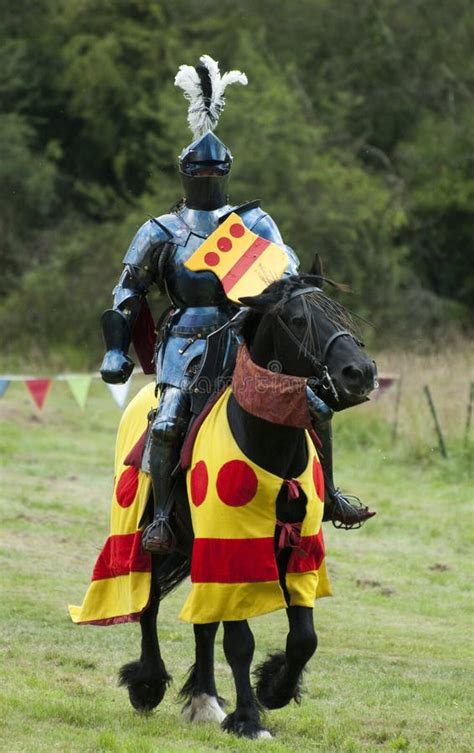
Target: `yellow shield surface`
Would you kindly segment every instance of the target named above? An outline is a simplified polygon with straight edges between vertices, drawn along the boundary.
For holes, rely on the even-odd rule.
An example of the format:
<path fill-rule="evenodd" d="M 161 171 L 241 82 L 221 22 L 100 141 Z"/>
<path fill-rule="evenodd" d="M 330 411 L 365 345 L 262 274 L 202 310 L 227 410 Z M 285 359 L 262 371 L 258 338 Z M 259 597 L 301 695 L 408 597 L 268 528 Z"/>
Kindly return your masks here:
<path fill-rule="evenodd" d="M 248 229 L 236 213 L 232 213 L 205 241 L 184 264 L 188 269 L 195 272 L 204 271 L 212 271 L 220 280 L 228 299 L 238 303 L 241 297 L 246 296 L 258 295 L 272 282 L 281 278 L 288 265 L 288 257 L 282 247 L 257 235 Z"/>

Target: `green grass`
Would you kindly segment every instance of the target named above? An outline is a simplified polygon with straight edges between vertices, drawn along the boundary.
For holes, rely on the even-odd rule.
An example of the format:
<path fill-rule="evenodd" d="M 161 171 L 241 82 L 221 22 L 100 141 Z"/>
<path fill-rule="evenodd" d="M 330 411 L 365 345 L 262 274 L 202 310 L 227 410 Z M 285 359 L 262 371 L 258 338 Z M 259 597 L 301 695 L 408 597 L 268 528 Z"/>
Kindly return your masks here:
<path fill-rule="evenodd" d="M 276 740 L 258 744 L 270 751 L 399 751 L 445 753 L 471 751 L 472 633 L 470 589 L 472 520 L 469 505 L 472 495 L 468 452 L 462 441 L 468 380 L 458 375 L 457 399 L 444 397 L 442 375 L 432 370 L 434 392 L 446 432 L 449 458 L 441 460 L 419 388 L 425 372 L 419 369 L 419 383 L 407 383 L 402 404 L 399 440 L 394 448 L 389 433 L 395 398 L 389 394 L 379 401 L 336 418 L 335 426 L 337 481 L 366 500 L 379 514 L 360 531 L 340 532 L 326 526 L 328 561 L 335 597 L 318 602 L 314 614 L 320 645 L 306 675 L 303 702 L 267 715 Z M 65 383 L 56 383 L 43 413 L 35 411 L 22 384 L 13 383 L 0 404 L 3 425 L 1 437 L 2 467 L 1 629 L 2 653 L 0 749 L 12 753 L 31 751 L 150 753 L 158 751 L 248 751 L 256 744 L 234 738 L 209 725 L 192 727 L 181 720 L 176 695 L 193 655 L 192 630 L 176 618 L 189 584 L 184 585 L 163 603 L 159 623 L 162 651 L 174 681 L 162 705 L 152 715 L 138 716 L 129 705 L 125 690 L 117 688 L 116 673 L 121 664 L 139 656 L 139 626 L 128 625 L 106 628 L 76 627 L 70 622 L 65 605 L 82 601 L 94 562 L 107 534 L 115 430 L 120 415 L 106 389 L 96 380 L 84 415 L 76 406 Z M 284 647 L 286 615 L 277 613 L 252 621 L 257 643 L 256 661 L 272 649 Z M 223 657 L 220 632 L 218 636 L 217 673 L 219 691 L 232 703 L 233 691 L 230 672 Z M 144 381 L 136 378 L 134 390 Z"/>

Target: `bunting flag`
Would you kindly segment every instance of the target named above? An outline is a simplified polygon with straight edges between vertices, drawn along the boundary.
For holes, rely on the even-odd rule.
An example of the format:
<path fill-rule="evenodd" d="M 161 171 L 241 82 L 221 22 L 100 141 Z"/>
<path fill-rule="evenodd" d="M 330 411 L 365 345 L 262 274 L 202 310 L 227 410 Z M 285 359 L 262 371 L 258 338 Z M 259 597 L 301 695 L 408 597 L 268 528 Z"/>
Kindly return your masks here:
<path fill-rule="evenodd" d="M 68 385 L 76 401 L 82 410 L 84 410 L 90 386 L 92 379 L 92 375 L 73 375 L 69 376 L 65 376 L 64 378 Z"/>
<path fill-rule="evenodd" d="M 377 400 L 391 387 L 398 382 L 399 378 L 398 376 L 377 376 L 378 388 L 371 395 L 371 400 Z"/>
<path fill-rule="evenodd" d="M 123 409 L 126 403 L 131 382 L 131 378 L 124 384 L 106 384 L 110 391 L 114 400 L 120 409 Z"/>
<path fill-rule="evenodd" d="M 42 409 L 48 392 L 51 386 L 52 379 L 26 379 L 25 383 L 35 403 L 39 410 Z"/>
<path fill-rule="evenodd" d="M 9 379 L 0 378 L 0 399 L 4 395 L 10 383 Z"/>
<path fill-rule="evenodd" d="M 282 277 L 288 265 L 288 258 L 282 247 L 259 236 L 248 229 L 236 213 L 232 213 L 199 247 L 183 265 L 193 271 L 211 271 L 220 279 L 227 298 L 238 303 L 241 297 L 260 294 L 271 282 Z"/>

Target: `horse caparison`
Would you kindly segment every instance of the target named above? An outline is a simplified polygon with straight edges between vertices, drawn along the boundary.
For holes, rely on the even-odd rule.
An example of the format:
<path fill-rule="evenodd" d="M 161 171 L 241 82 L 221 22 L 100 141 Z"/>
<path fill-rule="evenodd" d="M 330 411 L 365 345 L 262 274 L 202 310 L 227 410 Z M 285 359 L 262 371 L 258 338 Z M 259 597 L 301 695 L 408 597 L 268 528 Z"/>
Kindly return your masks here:
<path fill-rule="evenodd" d="M 318 288 L 321 278 L 307 275 L 292 277 L 272 283 L 261 295 L 242 301 L 249 308 L 242 331 L 253 362 L 264 368 L 277 361 L 283 373 L 312 379 L 319 396 L 334 410 L 341 410 L 363 402 L 374 386 L 375 374 L 374 362 L 364 353 L 352 320 L 347 311 L 329 298 Z M 224 653 L 232 670 L 236 691 L 236 710 L 226 715 L 217 691 L 214 672 L 214 644 L 219 623 L 195 624 L 195 661 L 180 694 L 184 702 L 183 715 L 190 720 L 215 720 L 227 731 L 250 738 L 270 736 L 262 721 L 262 708 L 275 709 L 300 699 L 302 670 L 316 650 L 317 640 L 311 607 L 289 606 L 287 612 L 289 629 L 284 651 L 273 653 L 254 671 L 255 689 L 251 683 L 250 670 L 254 652 L 254 639 L 247 620 L 224 622 Z M 120 673 L 120 683 L 127 687 L 132 705 L 139 710 L 150 710 L 161 702 L 170 679 L 160 653 L 156 624 L 160 600 L 189 575 L 191 550 L 193 537 L 185 484 L 183 478 L 177 482 L 175 512 L 178 549 L 169 555 L 153 557 L 153 582 L 149 605 L 140 618 L 142 641 L 140 659 L 124 666 Z M 305 467 L 307 448 L 304 430 L 268 422 L 243 410 L 231 394 L 228 404 L 229 426 L 239 447 L 252 462 L 283 479 L 297 477 Z M 283 487 L 276 501 L 278 521 L 293 523 L 303 520 L 306 501 L 304 496 L 290 502 Z M 285 593 L 285 573 L 291 550 L 289 546 L 279 551 L 277 562 L 280 582 Z"/>

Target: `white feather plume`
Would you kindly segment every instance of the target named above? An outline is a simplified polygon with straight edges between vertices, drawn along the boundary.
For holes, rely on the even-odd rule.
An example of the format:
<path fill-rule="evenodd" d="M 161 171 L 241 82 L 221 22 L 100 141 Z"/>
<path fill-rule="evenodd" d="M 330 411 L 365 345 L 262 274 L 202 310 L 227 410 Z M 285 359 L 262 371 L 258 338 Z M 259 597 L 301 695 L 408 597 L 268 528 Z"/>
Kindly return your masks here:
<path fill-rule="evenodd" d="M 227 86 L 237 83 L 245 86 L 248 82 L 247 75 L 237 70 L 226 72 L 221 76 L 218 62 L 207 55 L 200 56 L 200 61 L 208 70 L 211 87 L 211 97 L 205 97 L 203 91 L 199 74 L 193 66 L 181 65 L 175 78 L 175 85 L 183 90 L 185 98 L 189 101 L 188 116 L 188 123 L 194 138 L 198 138 L 208 131 L 216 128 L 220 115 L 225 107 L 225 90 Z"/>

